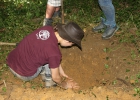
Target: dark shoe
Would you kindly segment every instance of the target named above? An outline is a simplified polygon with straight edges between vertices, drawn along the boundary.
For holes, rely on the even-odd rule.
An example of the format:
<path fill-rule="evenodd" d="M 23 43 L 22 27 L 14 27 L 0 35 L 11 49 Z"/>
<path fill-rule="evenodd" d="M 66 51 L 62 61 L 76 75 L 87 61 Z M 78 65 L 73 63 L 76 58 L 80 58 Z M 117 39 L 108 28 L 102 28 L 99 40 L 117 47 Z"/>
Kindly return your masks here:
<path fill-rule="evenodd" d="M 52 17 L 61 17 L 61 10 L 57 10 L 59 11 L 55 11 Z"/>
<path fill-rule="evenodd" d="M 105 23 L 104 25 L 104 20 L 105 19 L 101 18 L 101 23 L 97 26 L 92 29 L 93 32 L 96 32 L 106 27 Z"/>
<path fill-rule="evenodd" d="M 52 18 L 45 18 L 43 22 L 43 26 L 50 25 L 48 26 L 52 26 L 52 22 L 53 22 Z"/>
<path fill-rule="evenodd" d="M 113 27 L 107 26 L 106 30 L 105 31 L 102 36 L 102 39 L 108 39 L 112 37 L 119 28 L 118 26 Z"/>

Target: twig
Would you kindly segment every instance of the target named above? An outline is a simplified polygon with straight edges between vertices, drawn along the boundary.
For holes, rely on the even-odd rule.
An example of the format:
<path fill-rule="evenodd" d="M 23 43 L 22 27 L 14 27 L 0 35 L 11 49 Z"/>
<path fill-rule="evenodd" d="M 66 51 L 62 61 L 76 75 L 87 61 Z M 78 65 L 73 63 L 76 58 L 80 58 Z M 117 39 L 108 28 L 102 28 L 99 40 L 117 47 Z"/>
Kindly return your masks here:
<path fill-rule="evenodd" d="M 4 42 L 0 42 L 0 45 L 16 45 L 16 43 L 10 43 Z"/>
<path fill-rule="evenodd" d="M 3 82 L 5 86 L 6 88 L 7 86 L 5 80 L 3 80 Z"/>
<path fill-rule="evenodd" d="M 129 86 L 131 85 L 124 80 L 120 78 L 117 78 L 117 80 L 121 81 L 123 83 L 128 86 Z"/>
<path fill-rule="evenodd" d="M 63 4 L 63 0 L 61 0 L 61 5 L 62 13 L 61 17 L 62 21 L 62 24 L 64 24 L 64 11 Z"/>

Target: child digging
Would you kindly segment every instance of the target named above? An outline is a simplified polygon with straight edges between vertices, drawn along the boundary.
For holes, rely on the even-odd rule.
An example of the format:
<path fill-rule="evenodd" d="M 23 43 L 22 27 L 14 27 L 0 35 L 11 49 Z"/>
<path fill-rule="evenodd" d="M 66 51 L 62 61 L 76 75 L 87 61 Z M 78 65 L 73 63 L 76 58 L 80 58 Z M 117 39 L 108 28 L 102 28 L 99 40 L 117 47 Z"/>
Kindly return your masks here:
<path fill-rule="evenodd" d="M 57 24 L 56 28 L 54 30 L 52 26 L 44 26 L 34 31 L 30 34 L 25 37 L 17 46 L 14 50 L 10 52 L 7 58 L 7 63 L 12 73 L 19 78 L 25 81 L 28 81 L 33 79 L 39 75 L 40 73 L 44 82 L 45 80 L 46 87 L 56 86 L 57 85 L 65 89 L 71 88 L 72 89 L 78 89 L 79 87 L 79 85 L 71 78 L 67 75 L 65 73 L 61 66 L 61 60 L 62 58 L 60 50 L 58 44 L 59 44 L 64 47 L 69 47 L 74 45 L 75 43 L 81 50 L 81 41 L 84 36 L 84 33 L 82 29 L 74 22 L 70 22 L 66 24 Z"/>

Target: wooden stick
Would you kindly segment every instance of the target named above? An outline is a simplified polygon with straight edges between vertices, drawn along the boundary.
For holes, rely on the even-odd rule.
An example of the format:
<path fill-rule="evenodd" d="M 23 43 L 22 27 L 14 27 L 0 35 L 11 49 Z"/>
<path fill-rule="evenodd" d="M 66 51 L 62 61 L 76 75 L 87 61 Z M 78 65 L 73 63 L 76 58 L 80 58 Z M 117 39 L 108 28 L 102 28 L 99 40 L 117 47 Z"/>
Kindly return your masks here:
<path fill-rule="evenodd" d="M 63 0 L 61 0 L 61 5 L 62 13 L 61 17 L 62 21 L 62 24 L 64 24 L 64 11 L 63 4 Z"/>
<path fill-rule="evenodd" d="M 3 80 L 5 87 L 7 87 L 5 80 Z"/>
<path fill-rule="evenodd" d="M 16 43 L 10 43 L 4 42 L 0 42 L 0 45 L 16 45 Z"/>

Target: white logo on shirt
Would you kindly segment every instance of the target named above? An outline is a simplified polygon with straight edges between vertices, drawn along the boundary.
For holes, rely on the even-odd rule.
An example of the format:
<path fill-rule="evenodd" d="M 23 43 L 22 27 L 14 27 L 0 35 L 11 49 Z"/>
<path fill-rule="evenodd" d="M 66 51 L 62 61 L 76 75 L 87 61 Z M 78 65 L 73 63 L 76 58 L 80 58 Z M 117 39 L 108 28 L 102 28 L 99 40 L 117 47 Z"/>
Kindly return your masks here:
<path fill-rule="evenodd" d="M 37 39 L 46 40 L 50 37 L 50 33 L 46 30 L 40 30 L 42 31 L 38 31 L 40 32 L 36 34 L 37 38 Z"/>

